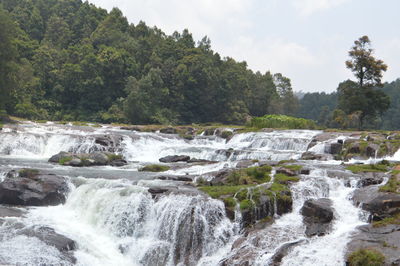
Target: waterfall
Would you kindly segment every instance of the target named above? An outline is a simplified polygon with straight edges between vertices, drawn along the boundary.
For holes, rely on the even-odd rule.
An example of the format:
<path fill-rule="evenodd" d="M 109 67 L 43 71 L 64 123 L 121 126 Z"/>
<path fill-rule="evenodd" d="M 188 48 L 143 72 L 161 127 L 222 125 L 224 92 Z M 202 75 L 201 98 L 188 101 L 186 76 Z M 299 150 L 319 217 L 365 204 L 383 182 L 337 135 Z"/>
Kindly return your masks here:
<path fill-rule="evenodd" d="M 222 202 L 206 198 L 202 196 L 178 195 L 170 195 L 154 200 L 144 187 L 129 184 L 120 180 L 82 180 L 83 184 L 72 190 L 65 205 L 45 208 L 37 208 L 30 213 L 27 221 L 49 225 L 67 236 L 77 240 L 80 246 L 77 256 L 78 260 L 84 265 L 93 264 L 102 265 L 196 265 L 200 258 L 204 260 L 214 255 L 227 244 L 235 233 L 233 224 L 225 215 L 225 210 Z"/>

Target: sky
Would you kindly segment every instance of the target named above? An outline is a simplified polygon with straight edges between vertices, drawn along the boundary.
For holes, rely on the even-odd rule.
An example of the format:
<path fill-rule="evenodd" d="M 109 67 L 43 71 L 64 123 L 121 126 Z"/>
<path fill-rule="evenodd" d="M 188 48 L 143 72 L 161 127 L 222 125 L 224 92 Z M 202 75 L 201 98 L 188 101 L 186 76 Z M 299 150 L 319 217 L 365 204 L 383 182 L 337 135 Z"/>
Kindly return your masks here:
<path fill-rule="evenodd" d="M 212 49 L 223 57 L 228 56 L 238 61 L 246 61 L 250 69 L 262 72 L 281 73 L 291 79 L 294 90 L 308 92 L 322 91 L 330 92 L 335 90 L 340 82 L 353 77 L 350 70 L 346 69 L 344 62 L 348 59 L 348 52 L 356 39 L 364 35 L 369 35 L 377 58 L 383 60 L 389 67 L 384 76 L 384 81 L 390 82 L 400 77 L 400 0 L 204 0 L 88 0 L 92 3 L 108 10 L 118 6 L 131 23 L 137 24 L 140 20 L 151 26 L 156 26 L 168 34 L 188 28 L 197 42 L 207 35 L 211 40 Z"/>

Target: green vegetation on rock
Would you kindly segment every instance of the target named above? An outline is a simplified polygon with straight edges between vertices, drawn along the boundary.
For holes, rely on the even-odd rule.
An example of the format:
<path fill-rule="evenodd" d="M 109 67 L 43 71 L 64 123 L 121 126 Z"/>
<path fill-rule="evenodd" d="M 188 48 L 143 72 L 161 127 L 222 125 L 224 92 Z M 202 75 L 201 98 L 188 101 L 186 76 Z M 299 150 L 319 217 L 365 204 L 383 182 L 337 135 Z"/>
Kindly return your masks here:
<path fill-rule="evenodd" d="M 400 214 L 397 214 L 391 217 L 384 218 L 384 219 L 379 221 L 375 221 L 372 223 L 373 227 L 381 227 L 386 226 L 391 224 L 395 224 L 400 225 Z"/>
<path fill-rule="evenodd" d="M 18 171 L 19 175 L 19 177 L 30 178 L 35 176 L 39 174 L 39 170 L 35 169 L 27 168 L 23 168 L 25 169 L 22 169 Z"/>
<path fill-rule="evenodd" d="M 284 174 L 279 173 L 274 176 L 274 180 L 276 183 L 283 184 L 287 184 L 291 182 L 297 182 L 301 179 L 299 177 L 295 176 L 288 176 Z"/>
<path fill-rule="evenodd" d="M 385 261 L 385 258 L 383 254 L 378 251 L 371 249 L 360 249 L 358 250 L 353 252 L 349 255 L 348 260 L 350 266 L 383 266 Z"/>
<path fill-rule="evenodd" d="M 360 165 L 350 165 L 346 167 L 346 169 L 352 171 L 353 173 L 368 172 L 386 172 L 388 171 L 388 167 L 387 165 L 379 164 L 366 164 L 368 165 L 362 164 L 358 164 Z"/>
<path fill-rule="evenodd" d="M 259 167 L 259 166 L 233 171 L 228 177 L 227 184 L 232 185 L 238 185 L 259 184 L 269 182 L 271 178 L 270 175 L 272 168 L 271 166 L 266 165 Z"/>
<path fill-rule="evenodd" d="M 162 172 L 167 171 L 171 168 L 170 167 L 165 165 L 151 164 L 153 165 L 149 165 L 142 167 L 144 168 L 139 169 L 139 171 L 148 172 Z"/>
<path fill-rule="evenodd" d="M 73 158 L 72 156 L 65 156 L 67 157 L 63 157 L 59 160 L 59 164 L 64 165 L 71 161 Z"/>
<path fill-rule="evenodd" d="M 400 193 L 400 175 L 399 177 L 400 171 L 396 170 L 394 170 L 393 169 L 392 174 L 387 183 L 379 188 L 379 191 L 382 192 Z"/>

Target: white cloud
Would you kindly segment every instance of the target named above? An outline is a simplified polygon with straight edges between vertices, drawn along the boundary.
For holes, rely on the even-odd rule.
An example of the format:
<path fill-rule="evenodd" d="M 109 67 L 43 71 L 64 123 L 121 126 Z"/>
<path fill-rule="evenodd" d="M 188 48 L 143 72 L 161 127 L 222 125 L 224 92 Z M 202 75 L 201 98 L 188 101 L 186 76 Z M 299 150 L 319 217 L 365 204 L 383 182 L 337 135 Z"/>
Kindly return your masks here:
<path fill-rule="evenodd" d="M 299 11 L 302 16 L 308 16 L 316 12 L 329 9 L 340 5 L 344 3 L 350 1 L 348 0 L 293 0 L 293 6 Z"/>

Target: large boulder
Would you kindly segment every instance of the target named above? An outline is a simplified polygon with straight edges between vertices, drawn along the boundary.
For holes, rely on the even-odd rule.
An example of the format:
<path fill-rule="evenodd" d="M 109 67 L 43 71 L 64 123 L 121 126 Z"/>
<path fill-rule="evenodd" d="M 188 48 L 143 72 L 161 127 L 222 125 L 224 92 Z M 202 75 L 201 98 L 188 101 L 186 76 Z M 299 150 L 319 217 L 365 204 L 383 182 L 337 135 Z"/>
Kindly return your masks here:
<path fill-rule="evenodd" d="M 342 150 L 343 146 L 343 143 L 335 142 L 337 143 L 331 143 L 329 146 L 329 153 L 332 154 L 340 154 Z"/>
<path fill-rule="evenodd" d="M 57 154 L 52 156 L 48 161 L 54 163 L 58 163 L 64 159 L 67 158 L 72 157 L 73 154 L 68 152 L 62 151 L 61 152 Z"/>
<path fill-rule="evenodd" d="M 395 225 L 391 224 L 384 226 L 376 226 L 370 224 L 364 225 L 357 228 L 358 229 L 356 233 L 352 235 L 351 241 L 348 244 L 346 250 L 346 258 L 348 258 L 351 253 L 360 249 L 368 249 L 375 250 L 383 254 L 385 258 L 385 265 L 397 266 L 400 265 L 400 254 L 399 250 L 400 246 L 400 225 Z"/>
<path fill-rule="evenodd" d="M 106 165 L 109 161 L 109 159 L 107 155 L 101 152 L 96 152 L 89 155 L 90 160 L 91 159 L 94 160 L 94 164 L 99 165 Z"/>
<path fill-rule="evenodd" d="M 182 155 L 169 155 L 171 156 L 166 156 L 159 159 L 160 162 L 166 163 L 183 162 L 188 162 L 190 160 L 190 156 Z"/>
<path fill-rule="evenodd" d="M 311 199 L 306 201 L 300 211 L 303 216 L 303 219 L 306 226 L 306 230 L 305 234 L 310 237 L 316 235 L 320 236 L 326 234 L 330 228 L 330 224 L 334 217 L 332 205 L 332 201 L 326 198 L 316 199 L 317 200 Z"/>
<path fill-rule="evenodd" d="M 50 174 L 43 174 L 38 172 L 35 176 L 34 174 L 26 176 L 20 174 L 19 177 L 7 178 L 2 182 L 0 184 L 0 204 L 2 204 L 32 206 L 39 206 L 56 205 L 65 203 L 67 191 L 69 190 L 66 178 Z"/>
<path fill-rule="evenodd" d="M 76 264 L 76 259 L 74 256 L 73 251 L 77 249 L 77 243 L 73 240 L 67 237 L 57 233 L 51 228 L 42 226 L 38 227 L 32 227 L 24 228 L 15 232 L 19 235 L 24 235 L 28 237 L 36 237 L 47 245 L 55 248 L 61 253 L 63 260 L 72 264 Z"/>
<path fill-rule="evenodd" d="M 364 203 L 362 206 L 363 209 L 370 212 L 372 220 L 381 220 L 392 216 L 396 214 L 400 213 L 400 194 L 392 193 L 379 193 L 378 196 Z"/>

